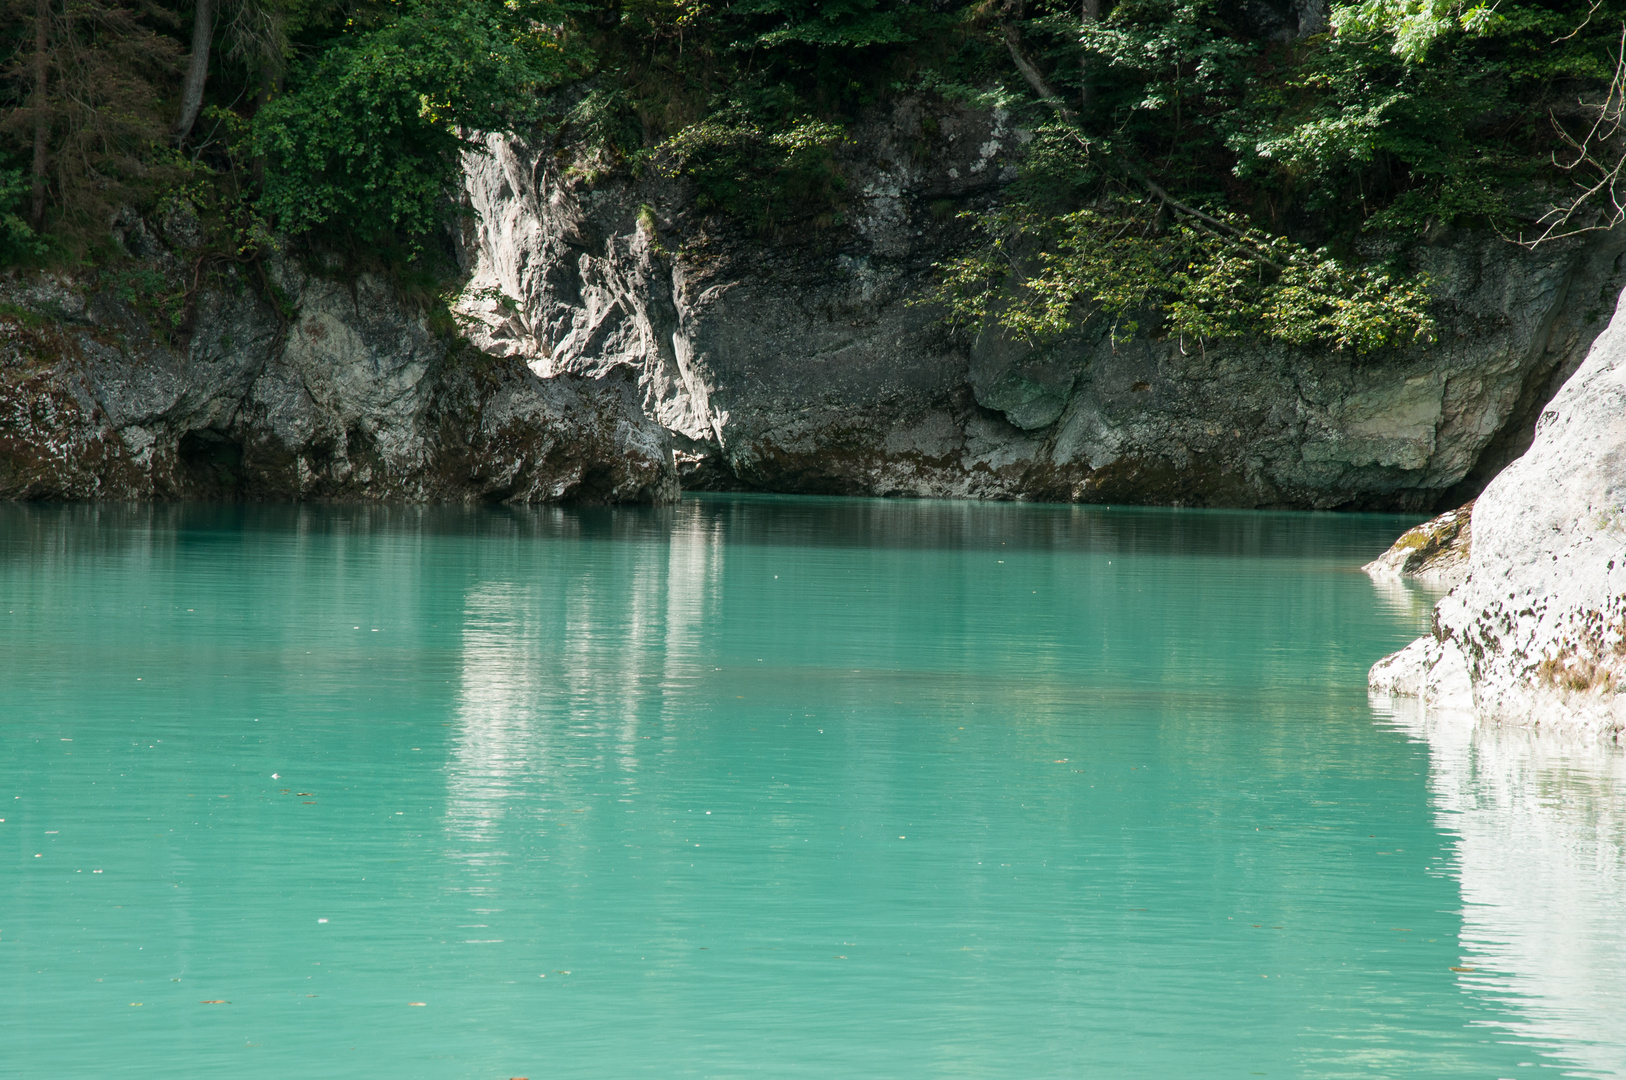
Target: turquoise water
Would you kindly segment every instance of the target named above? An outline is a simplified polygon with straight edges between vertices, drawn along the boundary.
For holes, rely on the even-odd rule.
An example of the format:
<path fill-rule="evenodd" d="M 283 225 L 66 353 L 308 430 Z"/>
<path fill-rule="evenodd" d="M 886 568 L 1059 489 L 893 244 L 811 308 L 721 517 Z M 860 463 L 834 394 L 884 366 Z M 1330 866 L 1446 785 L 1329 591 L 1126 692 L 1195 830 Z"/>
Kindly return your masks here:
<path fill-rule="evenodd" d="M 1409 522 L 1399 518 L 765 498 L 698 498 L 668 510 L 0 507 L 0 1074 L 23 1077 L 759 1078 L 1486 1077 L 1626 1075 L 1626 778 L 1618 752 L 1519 742 L 1373 710 L 1363 689 L 1366 666 L 1417 633 L 1428 599 L 1376 588 L 1358 569 Z"/>

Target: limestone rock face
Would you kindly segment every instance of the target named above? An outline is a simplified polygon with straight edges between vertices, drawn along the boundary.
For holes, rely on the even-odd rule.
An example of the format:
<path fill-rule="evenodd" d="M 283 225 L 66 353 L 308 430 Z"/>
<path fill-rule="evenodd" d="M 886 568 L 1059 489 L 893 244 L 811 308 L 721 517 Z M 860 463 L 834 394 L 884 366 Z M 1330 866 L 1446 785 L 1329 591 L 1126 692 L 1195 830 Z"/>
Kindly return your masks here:
<path fill-rule="evenodd" d="M 117 295 L 81 293 L 70 281 L 36 277 L 0 281 L 8 307 L 0 317 L 0 498 L 55 499 L 231 498 L 432 501 L 665 501 L 678 492 L 667 435 L 641 413 L 632 380 L 616 374 L 541 380 L 521 364 L 449 347 L 381 281 L 367 276 L 345 286 L 283 266 L 274 269 L 291 314 L 284 316 L 246 289 L 208 291 L 199 298 L 195 331 L 182 349 L 160 338 Z"/>
<path fill-rule="evenodd" d="M 1471 547 L 1471 514 L 1473 506 L 1471 501 L 1465 506 L 1449 511 L 1407 531 L 1383 555 L 1363 566 L 1363 570 L 1375 579 L 1415 579 L 1448 589 L 1461 584 L 1467 578 L 1469 554 Z"/>
<path fill-rule="evenodd" d="M 1412 256 L 1440 285 L 1438 344 L 1373 358 L 1247 342 L 1198 343 L 1140 337 L 1116 340 L 1100 325 L 1040 348 L 990 332 L 972 340 L 949 333 L 928 305 L 934 267 L 969 239 L 957 212 L 995 201 L 1030 138 L 1002 114 L 899 99 L 854 125 L 842 164 L 850 180 L 845 222 L 797 240 L 734 235 L 696 210 L 681 185 L 654 174 L 589 182 L 571 174 L 554 146 L 495 135 L 465 161 L 467 197 L 476 222 L 464 243 L 472 281 L 460 304 L 482 324 L 470 336 L 490 354 L 521 359 L 541 376 L 635 368 L 643 410 L 674 435 L 685 486 L 805 492 L 1229 506 L 1425 510 L 1462 503 L 1525 447 L 1541 406 L 1579 363 L 1626 280 L 1617 264 L 1626 235 L 1525 252 L 1492 236 L 1461 236 Z"/>
<path fill-rule="evenodd" d="M 1433 633 L 1373 667 L 1370 683 L 1375 691 L 1420 696 L 1428 707 L 1470 710 L 1485 718 L 1617 736 L 1626 730 L 1626 308 L 1624 304 L 1581 366 L 1542 413 L 1531 448 L 1488 486 L 1473 508 L 1469 578 L 1436 605 Z"/>

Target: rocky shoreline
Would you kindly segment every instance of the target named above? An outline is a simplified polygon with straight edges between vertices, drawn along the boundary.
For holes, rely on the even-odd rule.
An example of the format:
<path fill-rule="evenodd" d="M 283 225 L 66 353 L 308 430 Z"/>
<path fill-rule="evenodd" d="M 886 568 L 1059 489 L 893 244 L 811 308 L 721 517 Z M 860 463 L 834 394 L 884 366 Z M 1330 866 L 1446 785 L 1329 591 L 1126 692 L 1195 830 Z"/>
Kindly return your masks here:
<path fill-rule="evenodd" d="M 1473 505 L 1466 579 L 1435 606 L 1432 632 L 1376 664 L 1369 675 L 1372 692 L 1388 697 L 1417 698 L 1424 710 L 1464 712 L 1488 721 L 1617 740 L 1626 735 L 1626 306 L 1624 302 L 1588 357 L 1543 412 L 1530 450 L 1496 477 Z"/>
<path fill-rule="evenodd" d="M 814 236 L 771 238 L 720 233 L 679 184 L 656 173 L 585 180 L 556 146 L 496 135 L 464 163 L 469 225 L 455 243 L 468 280 L 453 306 L 462 328 L 432 329 L 425 308 L 375 274 L 341 278 L 282 257 L 267 260 L 263 282 L 232 266 L 192 298 L 186 334 L 169 333 L 114 286 L 17 272 L 0 279 L 0 498 L 663 502 L 685 489 L 1259 508 L 1433 511 L 1463 503 L 1524 449 L 1541 407 L 1584 357 L 1625 282 L 1626 231 L 1564 242 L 1531 254 L 1492 236 L 1443 236 L 1406 256 L 1438 282 L 1438 342 L 1374 357 L 1240 341 L 1199 345 L 1143 335 L 1119 340 L 1097 325 L 1040 348 L 986 334 L 973 340 L 950 333 L 926 300 L 935 270 L 966 238 L 957 214 L 997 199 L 1030 138 L 1002 113 L 903 99 L 876 108 L 841 151 L 853 187 L 846 220 Z M 151 221 L 123 214 L 115 235 L 132 258 L 166 280 L 186 278 L 202 242 L 195 218 L 172 211 Z"/>
<path fill-rule="evenodd" d="M 71 280 L 51 277 L 11 278 L 0 292 L 0 498 L 69 500 L 226 499 L 439 502 L 663 502 L 677 498 L 678 486 L 667 437 L 639 410 L 633 382 L 616 374 L 539 379 L 522 364 L 447 343 L 383 281 L 365 275 L 349 283 L 317 278 L 277 261 L 270 273 L 293 313 L 284 315 L 247 287 L 207 289 L 197 300 L 196 328 L 181 348 L 164 339 L 134 307 L 111 290 L 86 293 Z"/>

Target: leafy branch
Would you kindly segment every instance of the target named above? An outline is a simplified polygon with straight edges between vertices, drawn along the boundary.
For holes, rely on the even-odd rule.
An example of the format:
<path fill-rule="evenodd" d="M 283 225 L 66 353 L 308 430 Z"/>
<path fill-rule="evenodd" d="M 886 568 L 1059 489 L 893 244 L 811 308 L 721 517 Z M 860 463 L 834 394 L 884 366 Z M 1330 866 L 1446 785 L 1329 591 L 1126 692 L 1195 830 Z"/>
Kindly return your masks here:
<path fill-rule="evenodd" d="M 1014 66 L 1057 120 L 1042 133 L 1071 144 L 1076 160 L 1120 181 L 1097 191 L 1090 205 L 1064 213 L 1048 213 L 1019 199 L 983 214 L 968 214 L 982 242 L 970 253 L 938 265 L 941 286 L 935 299 L 947 305 L 950 323 L 970 327 L 994 326 L 1035 343 L 1060 335 L 1087 317 L 1107 319 L 1113 339 L 1138 331 L 1142 317 L 1155 312 L 1169 333 L 1196 343 L 1251 335 L 1292 345 L 1321 344 L 1362 354 L 1433 338 L 1426 276 L 1407 278 L 1347 264 L 1323 248 L 1313 250 L 1284 237 L 1272 235 L 1223 210 L 1210 211 L 1175 197 L 1126 151 L 1088 138 L 1080 117 L 1057 92 L 1025 50 L 1018 27 L 1007 21 L 998 30 Z"/>

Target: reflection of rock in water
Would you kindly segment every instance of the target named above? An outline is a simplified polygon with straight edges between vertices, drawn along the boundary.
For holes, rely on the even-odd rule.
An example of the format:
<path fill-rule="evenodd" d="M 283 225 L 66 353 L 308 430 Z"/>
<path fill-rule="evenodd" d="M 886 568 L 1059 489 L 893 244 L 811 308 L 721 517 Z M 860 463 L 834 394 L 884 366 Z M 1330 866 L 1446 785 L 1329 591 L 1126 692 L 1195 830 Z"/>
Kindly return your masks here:
<path fill-rule="evenodd" d="M 695 662 L 700 652 L 700 637 L 707 614 L 714 610 L 719 600 L 723 557 L 722 522 L 701 514 L 693 504 L 677 508 L 678 519 L 671 536 L 668 561 L 664 683 L 670 689 L 696 674 Z"/>
<path fill-rule="evenodd" d="M 1414 703 L 1383 704 L 1398 727 L 1431 746 L 1431 788 L 1441 828 L 1457 835 L 1457 864 L 1463 902 L 1463 966 L 1477 969 L 1458 976 L 1466 991 L 1494 1000 L 1508 1027 L 1524 1038 L 1561 1045 L 1561 1056 L 1586 1070 L 1578 1075 L 1626 1076 L 1626 751 L 1580 739 L 1570 741 L 1515 728 L 1476 724 L 1468 714 L 1418 710 Z"/>
<path fill-rule="evenodd" d="M 1373 586 L 1382 604 L 1400 618 L 1414 624 L 1420 634 L 1428 632 L 1434 606 L 1448 590 L 1430 581 L 1392 576 L 1373 576 Z"/>
<path fill-rule="evenodd" d="M 567 559 L 545 562 L 541 576 L 516 568 L 514 581 L 488 581 L 470 588 L 464 599 L 461 675 L 454 748 L 447 766 L 447 826 L 471 866 L 495 865 L 507 857 L 503 844 L 515 842 L 497 826 L 510 814 L 546 815 L 611 768 L 628 784 L 639 770 L 638 740 L 659 733 L 648 726 L 666 717 L 665 700 L 699 678 L 706 618 L 720 597 L 723 560 L 720 524 L 689 505 L 671 510 L 669 545 L 574 544 Z"/>
<path fill-rule="evenodd" d="M 477 863 L 501 854 L 481 847 L 490 840 L 524 769 L 540 764 L 525 757 L 545 754 L 536 722 L 545 671 L 537 616 L 540 597 L 535 588 L 506 583 L 485 583 L 471 590 L 465 600 L 460 696 L 457 714 L 458 734 L 448 770 L 449 796 L 447 815 L 452 832 L 472 846 L 466 857 Z"/>

